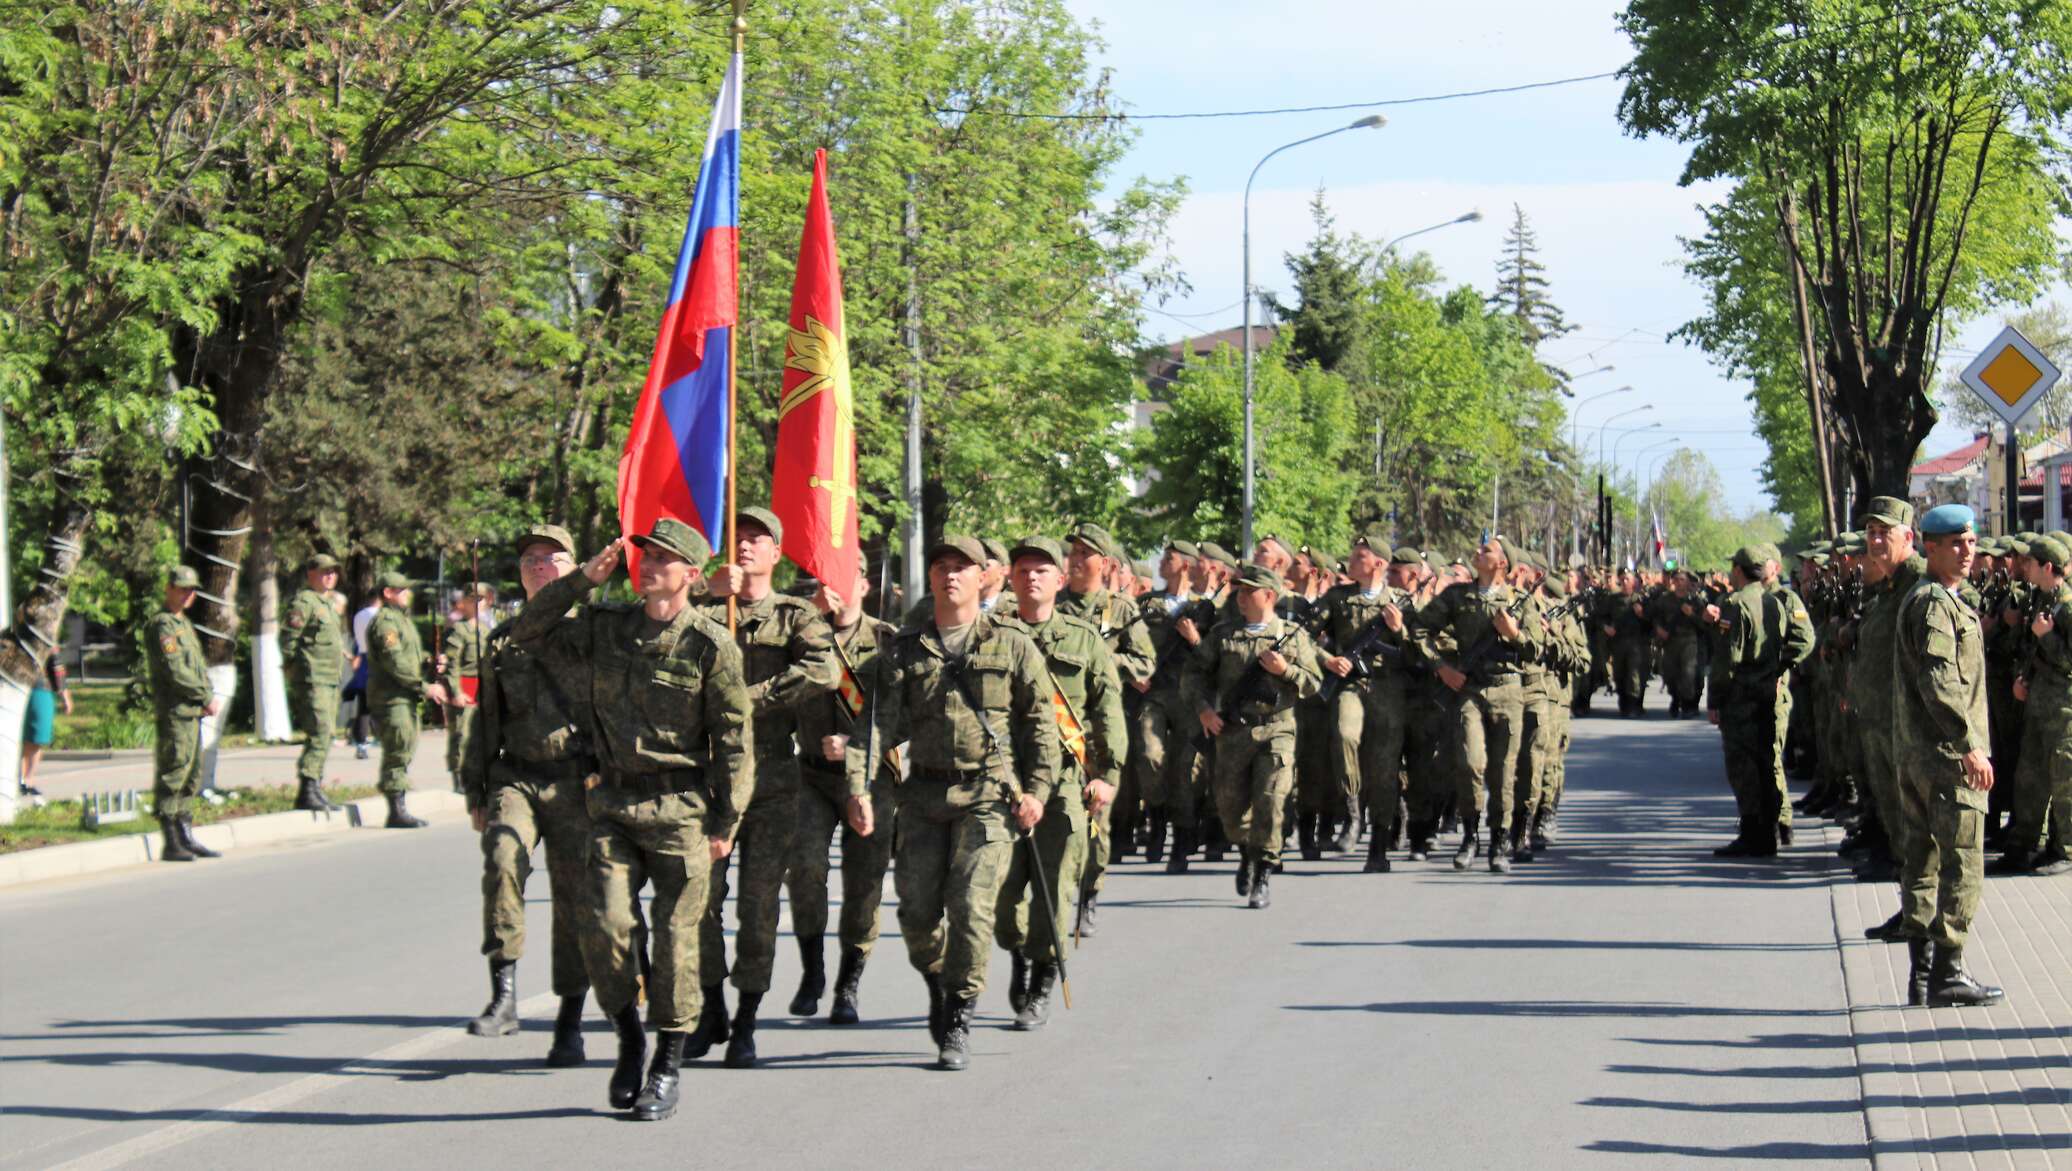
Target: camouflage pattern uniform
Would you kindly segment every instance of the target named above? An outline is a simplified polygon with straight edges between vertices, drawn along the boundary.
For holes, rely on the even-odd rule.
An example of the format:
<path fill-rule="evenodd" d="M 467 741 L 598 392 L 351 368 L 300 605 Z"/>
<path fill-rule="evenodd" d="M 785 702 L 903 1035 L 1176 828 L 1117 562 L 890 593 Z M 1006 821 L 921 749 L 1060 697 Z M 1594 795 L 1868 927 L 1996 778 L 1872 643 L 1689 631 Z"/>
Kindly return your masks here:
<path fill-rule="evenodd" d="M 1395 652 L 1370 656 L 1368 676 L 1346 684 L 1334 698 L 1330 708 L 1336 751 L 1330 764 L 1344 808 L 1306 808 L 1304 812 L 1322 812 L 1358 822 L 1357 802 L 1364 802 L 1370 817 L 1370 856 L 1382 857 L 1392 835 L 1402 790 L 1403 765 L 1410 713 L 1411 673 L 1406 656 L 1415 655 L 1411 624 L 1417 607 L 1405 592 L 1383 585 L 1370 596 L 1357 584 L 1336 586 L 1319 601 L 1324 613 L 1322 658 L 1339 654 L 1381 619 L 1384 610 L 1394 604 L 1402 616 L 1402 629 L 1392 631 L 1382 626 L 1381 643 Z M 1391 552 L 1382 544 L 1375 551 L 1384 560 Z"/>
<path fill-rule="evenodd" d="M 1513 778 L 1523 733 L 1524 698 L 1520 675 L 1520 661 L 1537 653 L 1541 636 L 1536 604 L 1526 599 L 1517 641 L 1503 639 L 1495 633 L 1494 616 L 1514 608 L 1522 600 L 1514 587 L 1497 582 L 1485 590 L 1473 582 L 1456 582 L 1439 593 L 1419 615 L 1420 639 L 1431 659 L 1468 672 L 1469 678 L 1459 692 L 1454 735 L 1457 809 L 1462 825 L 1462 843 L 1455 864 L 1463 869 L 1472 855 L 1486 811 L 1492 868 L 1501 868 L 1509 847 Z M 1487 640 L 1492 648 L 1471 671 L 1461 661 Z"/>
<path fill-rule="evenodd" d="M 1180 679 L 1189 647 L 1174 628 L 1179 617 L 1191 614 L 1198 624 L 1204 621 L 1197 598 L 1158 591 L 1137 600 L 1148 641 L 1156 648 L 1151 689 L 1143 695 L 1137 710 L 1135 734 L 1132 738 L 1132 762 L 1142 803 L 1151 824 L 1153 854 L 1147 859 L 1156 862 L 1168 824 L 1174 835 L 1174 852 L 1180 856 L 1190 852 L 1195 841 L 1200 793 L 1195 781 L 1196 753 L 1192 742 L 1198 729 L 1181 696 Z"/>
<path fill-rule="evenodd" d="M 469 740 L 475 727 L 479 702 L 475 705 L 462 705 L 465 692 L 462 680 L 475 680 L 479 688 L 480 668 L 491 626 L 480 617 L 447 627 L 441 646 L 444 669 L 440 676 L 449 696 L 446 715 L 447 743 L 446 759 L 448 771 L 459 775 L 467 758 Z"/>
<path fill-rule="evenodd" d="M 1225 710 L 1226 729 L 1214 739 L 1213 790 L 1226 837 L 1269 867 L 1279 861 L 1283 834 L 1282 822 L 1285 802 L 1294 785 L 1296 718 L 1294 709 L 1298 700 L 1316 695 L 1321 687 L 1320 664 L 1311 639 L 1277 614 L 1255 630 L 1239 619 L 1222 620 L 1207 634 L 1188 659 L 1182 690 L 1194 712 L 1215 712 L 1263 653 L 1281 641 L 1279 652 L 1288 663 L 1285 673 L 1272 680 L 1272 700 L 1248 705 L 1249 710 Z"/>
<path fill-rule="evenodd" d="M 1617 594 L 1607 625 L 1612 627 L 1609 646 L 1610 671 L 1622 715 L 1643 714 L 1649 673 L 1650 629 L 1646 616 L 1647 600 L 1643 592 L 1637 589 L 1633 592 Z"/>
<path fill-rule="evenodd" d="M 1564 649 L 1548 658 L 1556 688 L 1550 748 L 1537 782 L 1538 788 L 1532 823 L 1528 826 L 1536 851 L 1550 843 L 1558 818 L 1558 808 L 1565 786 L 1565 761 L 1571 744 L 1573 711 L 1568 701 L 1579 685 L 1586 686 L 1590 660 L 1589 637 L 1575 610 L 1562 615 L 1548 633 L 1548 641 Z M 1545 587 L 1557 606 L 1566 600 L 1569 589 L 1561 576 L 1550 576 Z"/>
<path fill-rule="evenodd" d="M 282 620 L 281 646 L 293 726 L 305 737 L 297 762 L 297 777 L 304 782 L 320 784 L 332 742 L 339 703 L 339 686 L 348 657 L 346 650 L 347 639 L 340 617 L 327 598 L 317 590 L 306 587 L 295 594 Z"/>
<path fill-rule="evenodd" d="M 1932 580 L 1923 580 L 1900 602 L 1892 667 L 1896 682 L 1890 738 L 1902 799 L 1919 832 L 1912 834 L 1901 888 L 1903 921 L 1909 938 L 1930 940 L 1939 951 L 1962 951 L 1983 886 L 1983 826 L 1988 794 L 1967 785 L 1960 761 L 1969 751 L 1990 751 L 1990 731 L 1986 706 L 1983 638 L 1976 613 L 1951 590 Z"/>
<path fill-rule="evenodd" d="M 1135 600 L 1102 588 L 1083 595 L 1067 589 L 1059 593 L 1054 604 L 1057 611 L 1092 624 L 1106 644 L 1122 684 L 1135 696 L 1135 683 L 1150 680 L 1157 658 Z M 1111 830 L 1116 808 L 1126 800 L 1133 803 L 1141 799 L 1133 790 L 1127 793 L 1118 792 L 1117 799 L 1093 819 L 1082 891 L 1098 897 L 1111 857 L 1116 851 Z M 1122 832 L 1133 832 L 1133 819 L 1125 817 Z M 1119 783 L 1124 779 L 1119 772 L 1104 779 Z M 1121 557 L 1109 541 L 1107 555 Z M 1012 614 L 1012 605 L 996 613 Z"/>
<path fill-rule="evenodd" d="M 1791 814 L 1781 764 L 1782 741 L 1788 721 L 1790 693 L 1782 678 L 1811 652 L 1810 619 L 1794 593 L 1768 590 L 1760 580 L 1750 580 L 1721 604 L 1722 639 L 1712 667 L 1709 707 L 1718 710 L 1727 775 L 1739 808 L 1741 830 L 1735 841 L 1748 849 L 1733 852 L 1774 855 L 1781 827 L 1788 827 Z M 1743 549 L 1735 555 L 1747 575 L 1760 575 L 1764 563 L 1761 550 Z"/>
<path fill-rule="evenodd" d="M 206 662 L 195 630 L 186 615 L 163 610 L 150 619 L 145 632 L 155 720 L 153 814 L 161 820 L 186 816 L 198 787 L 201 761 L 199 747 L 200 721 L 213 695 Z"/>
<path fill-rule="evenodd" d="M 409 791 L 408 771 L 419 738 L 422 703 L 425 697 L 427 660 L 417 628 L 406 609 L 383 603 L 367 631 L 369 660 L 368 702 L 379 724 L 382 751 L 378 787 L 383 793 L 400 794 Z M 401 588 L 384 584 L 384 588 Z"/>
<path fill-rule="evenodd" d="M 1559 622 L 1549 619 L 1545 599 L 1536 599 L 1542 631 L 1535 652 L 1521 662 L 1521 688 L 1524 699 L 1524 721 L 1511 826 L 1511 844 L 1515 853 L 1527 860 L 1544 844 L 1544 823 L 1554 799 L 1552 783 L 1567 747 L 1572 674 L 1588 665 L 1588 646 L 1571 616 L 1564 615 Z M 1546 596 L 1558 602 L 1566 599 L 1565 582 L 1551 575 L 1545 581 Z"/>
<path fill-rule="evenodd" d="M 1891 576 L 1867 588 L 1863 613 L 1856 625 L 1853 654 L 1866 666 L 1850 674 L 1848 704 L 1861 737 L 1862 781 L 1875 804 L 1893 856 L 1903 861 L 1908 855 L 1912 820 L 1903 815 L 1898 780 L 1898 769 L 1889 732 L 1893 718 L 1895 680 L 1891 672 L 1877 667 L 1892 661 L 1901 605 L 1926 573 L 1926 562 L 1918 556 L 1901 565 Z M 1913 523 L 1909 507 L 1904 524 Z"/>
<path fill-rule="evenodd" d="M 895 772 L 881 768 L 856 795 L 869 797 L 873 808 L 873 834 L 862 838 L 844 824 L 845 805 L 852 793 L 844 761 L 826 761 L 820 751 L 823 738 L 834 733 L 867 738 L 870 717 L 869 704 L 884 649 L 895 633 L 892 624 L 864 615 L 850 628 L 831 627 L 838 670 L 849 670 L 851 678 L 825 696 L 806 700 L 794 711 L 800 748 L 801 780 L 798 825 L 792 865 L 787 884 L 794 932 L 804 946 L 824 938 L 829 915 L 830 842 L 840 828 L 842 897 L 839 931 L 840 947 L 867 960 L 878 936 L 884 877 L 893 853 Z M 892 745 L 879 743 L 881 760 Z M 853 686 L 853 696 L 845 701 L 843 692 Z"/>
<path fill-rule="evenodd" d="M 2039 639 L 2030 632 L 2028 660 L 2018 673 L 2028 688 L 2021 746 L 2014 778 L 2014 819 L 2007 840 L 2008 853 L 2026 855 L 2043 867 L 2056 867 L 2072 848 L 2072 585 L 2061 584 L 2051 597 L 2032 600 L 2024 612 L 2052 616 L 2053 628 Z M 2060 546 L 2031 555 L 2059 557 Z"/>

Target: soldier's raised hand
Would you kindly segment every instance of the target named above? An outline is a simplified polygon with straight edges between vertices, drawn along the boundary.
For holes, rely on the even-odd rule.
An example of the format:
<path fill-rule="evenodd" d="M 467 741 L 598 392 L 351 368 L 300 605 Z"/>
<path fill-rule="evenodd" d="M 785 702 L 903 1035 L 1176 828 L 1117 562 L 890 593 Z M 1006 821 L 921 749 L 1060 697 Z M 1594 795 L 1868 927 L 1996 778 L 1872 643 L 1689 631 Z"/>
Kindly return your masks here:
<path fill-rule="evenodd" d="M 1496 612 L 1493 621 L 1493 625 L 1498 634 L 1505 639 L 1514 640 L 1520 636 L 1522 631 L 1518 621 L 1508 610 Z"/>
<path fill-rule="evenodd" d="M 2045 637 L 2051 633 L 2055 625 L 2054 616 L 2048 612 L 2039 614 L 2030 626 L 2031 633 L 2038 638 Z"/>
<path fill-rule="evenodd" d="M 594 585 L 603 585 L 620 563 L 626 539 L 622 537 L 612 541 L 602 550 L 583 564 L 582 571 L 585 577 Z"/>

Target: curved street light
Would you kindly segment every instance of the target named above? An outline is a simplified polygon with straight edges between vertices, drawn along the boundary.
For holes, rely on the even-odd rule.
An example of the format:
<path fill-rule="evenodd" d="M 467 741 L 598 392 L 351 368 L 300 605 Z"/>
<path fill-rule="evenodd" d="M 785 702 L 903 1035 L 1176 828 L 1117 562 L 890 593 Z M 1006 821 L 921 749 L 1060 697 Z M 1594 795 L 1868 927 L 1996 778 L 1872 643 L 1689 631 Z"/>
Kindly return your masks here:
<path fill-rule="evenodd" d="M 1410 232 L 1387 241 L 1383 251 L 1393 251 L 1396 245 L 1407 239 L 1458 224 L 1480 222 L 1484 217 L 1478 208 L 1449 220 Z"/>
<path fill-rule="evenodd" d="M 1254 417 L 1254 347 L 1252 333 L 1253 286 L 1250 278 L 1249 201 L 1254 180 L 1267 161 L 1286 150 L 1351 130 L 1386 126 L 1386 120 L 1379 114 L 1367 116 L 1341 127 L 1287 143 L 1270 151 L 1259 160 L 1248 177 L 1243 196 L 1242 258 L 1243 286 L 1243 478 L 1241 512 L 1241 549 L 1252 549 L 1256 456 Z"/>

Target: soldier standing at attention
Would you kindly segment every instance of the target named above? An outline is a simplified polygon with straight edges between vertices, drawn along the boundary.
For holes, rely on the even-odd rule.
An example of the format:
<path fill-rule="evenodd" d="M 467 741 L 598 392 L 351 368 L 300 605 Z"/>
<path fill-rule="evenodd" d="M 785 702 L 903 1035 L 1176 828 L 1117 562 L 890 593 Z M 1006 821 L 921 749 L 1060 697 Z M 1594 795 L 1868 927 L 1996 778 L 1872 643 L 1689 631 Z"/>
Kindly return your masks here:
<path fill-rule="evenodd" d="M 1156 656 L 1134 600 L 1102 586 L 1109 565 L 1123 560 L 1122 549 L 1106 531 L 1096 524 L 1080 523 L 1067 536 L 1066 589 L 1057 596 L 1056 609 L 1093 625 L 1108 647 L 1121 684 L 1140 696 L 1148 691 Z M 1095 812 L 1089 829 L 1092 833 L 1075 930 L 1083 939 L 1095 935 L 1098 901 L 1111 854 L 1128 854 L 1127 845 L 1116 842 L 1117 835 L 1134 833 L 1133 825 L 1111 826 L 1113 802 Z"/>
<path fill-rule="evenodd" d="M 410 616 L 411 583 L 404 575 L 390 570 L 378 580 L 383 602 L 367 631 L 369 666 L 368 696 L 379 724 L 382 750 L 378 785 L 389 805 L 385 828 L 420 828 L 428 824 L 407 811 L 408 770 L 418 742 L 422 703 L 444 704 L 450 699 L 444 684 L 424 681 L 427 663 L 419 634 Z"/>
<path fill-rule="evenodd" d="M 701 933 L 703 1016 L 688 1048 L 690 1058 L 702 1057 L 712 1044 L 727 1041 L 726 1063 L 729 1068 L 753 1068 L 757 1058 L 754 1035 L 760 1002 L 769 989 L 778 935 L 780 894 L 796 847 L 800 777 L 794 734 L 798 706 L 830 695 L 839 680 L 829 624 L 809 600 L 775 592 L 772 580 L 784 535 L 778 518 L 765 508 L 745 508 L 735 515 L 735 560 L 713 573 L 703 616 L 724 627 L 726 598 L 737 599 L 736 635 L 753 709 L 755 795 L 744 811 L 739 833 L 741 876 L 733 981 L 741 999 L 731 1028 L 725 1014 L 723 982 L 727 972 L 722 918 L 731 857 L 715 859 Z M 795 1002 L 811 1016 L 826 985 L 822 943 L 800 940 L 805 975 Z"/>
<path fill-rule="evenodd" d="M 1294 784 L 1296 701 L 1317 694 L 1322 683 L 1315 648 L 1300 628 L 1274 613 L 1283 583 L 1277 571 L 1261 564 L 1248 564 L 1239 574 L 1235 599 L 1237 618 L 1219 621 L 1190 655 L 1182 687 L 1204 733 L 1214 741 L 1213 789 L 1227 838 L 1241 850 L 1235 888 L 1252 909 L 1270 906 L 1269 880 L 1281 852 L 1284 803 Z"/>
<path fill-rule="evenodd" d="M 1059 738 L 1042 653 L 1027 636 L 1001 625 L 979 610 L 979 590 L 985 551 L 976 539 L 950 535 L 928 550 L 931 615 L 900 631 L 885 654 L 883 689 L 874 717 L 881 749 L 908 743 L 912 769 L 895 803 L 899 846 L 894 868 L 899 920 L 913 967 L 922 974 L 930 996 L 930 1031 L 938 1046 L 938 1067 L 949 1071 L 967 1068 L 971 1014 L 986 981 L 996 903 L 1016 843 L 1015 836 L 1037 826 L 1058 778 Z M 877 763 L 867 760 L 869 735 L 852 735 L 846 749 L 850 793 L 862 792 Z"/>
<path fill-rule="evenodd" d="M 1619 575 L 1616 605 L 1605 624 L 1610 649 L 1609 660 L 1621 717 L 1645 717 L 1645 697 L 1649 676 L 1650 624 L 1646 615 L 1647 597 L 1642 583 L 1637 575 L 1628 570 Z"/>
<path fill-rule="evenodd" d="M 1511 558 L 1501 537 L 1491 536 L 1473 554 L 1475 580 L 1449 584 L 1418 614 L 1428 656 L 1437 662 L 1436 675 L 1458 698 L 1455 744 L 1458 751 L 1455 793 L 1462 838 L 1452 864 L 1464 871 L 1477 853 L 1479 829 L 1486 813 L 1489 832 L 1489 869 L 1497 874 L 1510 871 L 1509 839 L 1513 786 L 1524 723 L 1524 702 L 1519 663 L 1538 649 L 1540 626 L 1528 598 L 1504 582 Z"/>
<path fill-rule="evenodd" d="M 995 620 L 1028 636 L 1042 653 L 1052 688 L 1064 709 L 1053 712 L 1061 734 L 1058 782 L 1032 837 L 1049 891 L 1037 899 L 1026 847 L 1015 851 L 999 895 L 995 921 L 996 939 L 1013 957 L 1010 997 L 1018 1031 L 1041 1029 L 1048 1020 L 1050 997 L 1061 959 L 1067 955 L 1068 913 L 1086 864 L 1088 818 L 1101 816 L 1117 792 L 1114 778 L 1127 758 L 1128 746 L 1119 678 L 1105 643 L 1093 625 L 1055 610 L 1055 600 L 1064 582 L 1065 551 L 1051 538 L 1030 535 L 1008 551 L 1017 611 Z"/>
<path fill-rule="evenodd" d="M 327 812 L 339 808 L 324 795 L 322 787 L 324 769 L 331 745 L 339 700 L 339 686 L 348 658 L 342 621 L 326 594 L 335 589 L 339 576 L 338 562 L 328 554 L 316 554 L 304 566 L 305 585 L 291 601 L 282 622 L 282 651 L 292 722 L 305 737 L 297 763 L 298 790 L 295 809 Z"/>
<path fill-rule="evenodd" d="M 1902 811 L 1890 731 L 1892 725 L 1894 677 L 1882 666 L 1893 659 L 1899 606 L 1925 574 L 1925 562 L 1914 553 L 1914 506 L 1894 497 L 1875 497 L 1867 503 L 1864 517 L 1866 601 L 1854 632 L 1854 650 L 1867 669 L 1854 673 L 1846 700 L 1862 733 L 1864 779 L 1884 825 L 1894 854 L 1903 862 L 1908 852 L 1908 839 L 1917 828 Z M 1898 940 L 1903 917 L 1898 914 L 1865 932 L 1867 939 Z M 1880 881 L 1897 881 L 1898 869 L 1877 876 Z"/>
<path fill-rule="evenodd" d="M 585 804 L 585 780 L 598 772 L 590 704 L 590 667 L 577 640 L 581 622 L 565 610 L 546 623 L 546 633 L 525 643 L 513 639 L 509 624 L 488 635 L 480 661 L 475 724 L 461 768 L 462 789 L 483 850 L 483 952 L 489 963 L 493 999 L 468 1029 L 477 1036 L 503 1036 L 518 1030 L 516 971 L 526 940 L 525 894 L 534 848 L 544 842 L 551 907 L 551 983 L 561 1002 L 546 1065 L 569 1068 L 583 1064 L 582 1013 L 589 986 L 580 934 L 594 928 L 595 912 L 588 898 L 587 858 L 592 826 Z M 556 580 L 575 572 L 572 537 L 558 526 L 540 524 L 516 541 L 520 577 L 528 602 Z"/>
<path fill-rule="evenodd" d="M 198 786 L 200 763 L 200 719 L 219 713 L 221 701 L 214 696 L 197 635 L 185 614 L 200 587 L 199 575 L 184 564 L 172 569 L 164 595 L 164 607 L 145 627 L 155 718 L 155 749 L 153 809 L 162 829 L 161 861 L 180 862 L 219 856 L 193 839 L 189 806 Z"/>
<path fill-rule="evenodd" d="M 598 922 L 580 937 L 597 1004 L 613 1021 L 620 1045 L 607 1099 L 637 1120 L 665 1120 L 678 1108 L 680 1065 L 691 1026 L 700 1017 L 700 927 L 712 865 L 730 853 L 755 784 L 747 738 L 751 703 L 734 639 L 690 604 L 690 593 L 712 551 L 703 537 L 683 522 L 662 517 L 644 537 L 630 538 L 642 552 L 638 573 L 639 605 L 600 603 L 580 611 L 564 636 L 556 631 L 591 586 L 604 584 L 618 564 L 626 540 L 615 540 L 581 569 L 542 588 L 512 623 L 512 639 L 528 644 L 562 636 L 590 668 L 590 714 L 600 766 L 585 795 L 592 826 L 588 855 L 588 897 Z M 643 1083 L 646 1042 L 640 1014 L 640 891 L 650 883 L 651 969 L 646 993 L 658 1043 Z"/>
<path fill-rule="evenodd" d="M 1965 972 L 1961 958 L 1983 884 L 1983 823 L 1994 778 L 1986 700 L 1983 637 L 1977 615 L 1958 595 L 1975 555 L 1974 513 L 1964 505 L 1944 505 L 1927 511 L 1919 523 L 1926 545 L 1927 579 L 1916 585 L 1900 604 L 1896 652 L 1890 664 L 1862 662 L 1896 674 L 1894 717 L 1890 731 L 1906 817 L 1914 823 L 1900 890 L 1910 953 L 1909 1004 L 1936 1007 L 1990 1005 L 2003 1000 L 2003 990 L 1978 983 Z"/>
<path fill-rule="evenodd" d="M 1810 619 L 1794 593 L 1766 590 L 1766 572 L 1778 557 L 1773 546 L 1743 546 L 1734 553 L 1730 578 L 1735 590 L 1720 607 L 1721 638 L 1712 668 L 1708 720 L 1720 728 L 1727 774 L 1739 807 L 1741 829 L 1735 840 L 1713 852 L 1720 857 L 1775 857 L 1781 827 L 1789 823 L 1780 753 L 1791 698 L 1783 677 L 1811 654 Z"/>
<path fill-rule="evenodd" d="M 870 774 L 864 791 L 851 791 L 845 767 L 848 742 L 866 734 L 883 651 L 896 631 L 890 623 L 863 614 L 864 601 L 871 591 L 865 560 L 860 552 L 855 580 L 842 587 L 822 585 L 815 602 L 832 626 L 832 645 L 840 679 L 833 693 L 801 702 L 796 711 L 801 779 L 796 847 L 787 883 L 795 935 L 803 956 L 820 952 L 828 920 L 829 847 L 833 834 L 841 828 L 842 903 L 839 930 L 840 960 L 828 1022 L 839 1026 L 859 1023 L 859 983 L 878 936 L 884 876 L 891 860 L 897 767 L 882 764 Z M 802 981 L 801 996 L 812 991 L 814 1005 L 797 998 L 790 1007 L 797 1016 L 816 1012 L 819 989 Z M 879 758 L 885 762 L 889 746 L 881 744 Z"/>
<path fill-rule="evenodd" d="M 2072 589 L 2067 586 L 2067 566 L 2072 550 L 2054 536 L 2041 536 L 2029 542 L 2029 582 L 2034 593 L 2024 609 L 2029 646 L 2028 659 L 2015 665 L 2014 697 L 2025 702 L 2013 819 L 2006 838 L 2005 871 L 2053 876 L 2072 871 Z"/>
<path fill-rule="evenodd" d="M 447 707 L 447 766 L 454 779 L 456 791 L 461 791 L 460 774 L 467 756 L 468 742 L 475 725 L 481 660 L 492 624 L 488 620 L 496 598 L 494 586 L 475 583 L 457 601 L 459 620 L 449 626 L 442 641 L 438 675 L 449 695 Z"/>

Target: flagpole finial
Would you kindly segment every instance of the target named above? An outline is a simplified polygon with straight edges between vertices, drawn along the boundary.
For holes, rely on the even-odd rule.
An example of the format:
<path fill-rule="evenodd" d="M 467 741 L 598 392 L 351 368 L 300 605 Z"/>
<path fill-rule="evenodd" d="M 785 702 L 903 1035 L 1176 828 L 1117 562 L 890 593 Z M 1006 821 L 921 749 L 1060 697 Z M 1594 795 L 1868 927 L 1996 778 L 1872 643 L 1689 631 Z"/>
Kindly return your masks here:
<path fill-rule="evenodd" d="M 733 0 L 734 17 L 730 28 L 734 39 L 736 52 L 740 49 L 748 27 L 745 15 L 748 0 Z"/>

